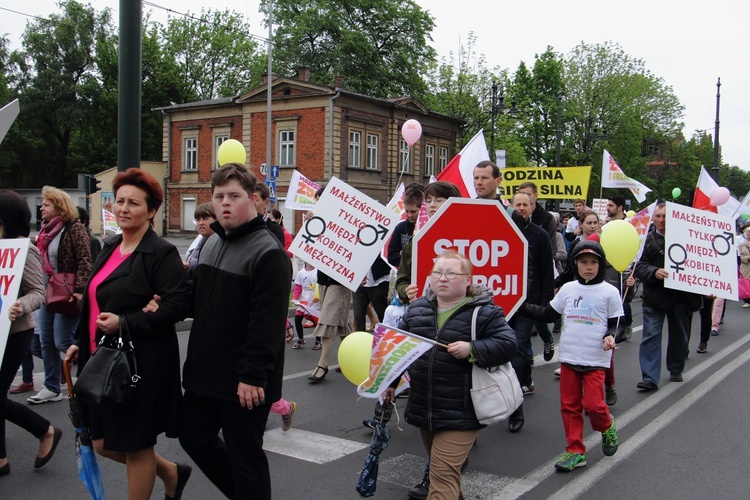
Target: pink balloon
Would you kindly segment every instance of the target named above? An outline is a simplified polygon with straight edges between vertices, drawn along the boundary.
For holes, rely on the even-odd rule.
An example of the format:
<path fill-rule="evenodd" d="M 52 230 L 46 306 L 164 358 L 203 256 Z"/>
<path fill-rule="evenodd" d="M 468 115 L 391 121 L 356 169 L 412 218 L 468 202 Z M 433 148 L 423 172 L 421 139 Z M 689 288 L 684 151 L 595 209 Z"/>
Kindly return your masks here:
<path fill-rule="evenodd" d="M 710 192 L 710 205 L 716 207 L 720 206 L 724 204 L 729 200 L 730 196 L 729 190 L 725 187 L 719 187 Z"/>
<path fill-rule="evenodd" d="M 401 132 L 402 136 L 404 140 L 410 147 L 420 139 L 422 132 L 422 128 L 420 122 L 414 119 L 409 119 L 403 124 Z"/>

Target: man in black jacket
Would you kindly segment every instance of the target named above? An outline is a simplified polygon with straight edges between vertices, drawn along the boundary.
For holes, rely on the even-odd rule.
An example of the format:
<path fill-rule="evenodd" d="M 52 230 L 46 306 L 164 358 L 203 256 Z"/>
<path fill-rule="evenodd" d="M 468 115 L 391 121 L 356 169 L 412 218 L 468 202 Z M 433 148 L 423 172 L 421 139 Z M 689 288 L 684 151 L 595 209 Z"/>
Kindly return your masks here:
<path fill-rule="evenodd" d="M 215 232 L 204 245 L 194 276 L 194 316 L 183 373 L 184 396 L 181 411 L 179 436 L 181 445 L 209 479 L 229 498 L 271 499 L 271 486 L 268 462 L 262 447 L 265 427 L 271 404 L 281 398 L 284 354 L 284 332 L 291 282 L 289 259 L 281 244 L 268 230 L 254 203 L 257 197 L 254 175 L 240 164 L 229 164 L 216 171 L 212 180 L 212 197 L 217 219 L 211 226 Z"/>
<path fill-rule="evenodd" d="M 519 192 L 515 194 L 512 200 L 514 211 L 511 217 L 528 241 L 528 259 L 527 294 L 525 303 L 544 306 L 548 304 L 553 297 L 553 258 L 547 234 L 544 230 L 531 221 L 531 214 L 533 205 L 528 194 Z M 531 375 L 533 356 L 531 345 L 531 332 L 534 320 L 516 314 L 509 323 L 516 332 L 518 340 L 518 351 L 512 363 L 523 389 L 524 394 L 530 394 L 534 392 L 534 387 Z M 509 428 L 511 432 L 518 432 L 524 424 L 523 405 L 509 417 Z"/>
<path fill-rule="evenodd" d="M 666 288 L 663 281 L 670 273 L 665 267 L 665 243 L 666 207 L 663 202 L 656 206 L 653 216 L 653 227 L 646 239 L 642 255 L 635 268 L 635 275 L 643 284 L 642 298 L 643 302 L 643 335 L 639 350 L 639 361 L 642 373 L 642 381 L 637 384 L 638 389 L 645 391 L 657 390 L 660 379 L 662 352 L 662 331 L 665 318 L 668 324 L 668 341 L 666 357 L 666 364 L 672 382 L 683 382 L 682 374 L 687 357 L 690 326 L 692 321 L 692 312 L 700 309 L 702 305 L 701 297 L 692 293 Z"/>

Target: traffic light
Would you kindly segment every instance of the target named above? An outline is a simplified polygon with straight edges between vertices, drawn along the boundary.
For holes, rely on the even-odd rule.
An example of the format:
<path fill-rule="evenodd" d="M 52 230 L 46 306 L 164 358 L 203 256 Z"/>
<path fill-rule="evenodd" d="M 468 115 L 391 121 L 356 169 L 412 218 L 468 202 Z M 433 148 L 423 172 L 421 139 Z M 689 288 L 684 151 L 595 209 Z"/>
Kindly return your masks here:
<path fill-rule="evenodd" d="M 87 192 L 88 194 L 92 194 L 100 190 L 101 188 L 97 185 L 101 183 L 101 180 L 99 180 L 94 176 L 89 175 L 88 178 L 87 188 Z"/>

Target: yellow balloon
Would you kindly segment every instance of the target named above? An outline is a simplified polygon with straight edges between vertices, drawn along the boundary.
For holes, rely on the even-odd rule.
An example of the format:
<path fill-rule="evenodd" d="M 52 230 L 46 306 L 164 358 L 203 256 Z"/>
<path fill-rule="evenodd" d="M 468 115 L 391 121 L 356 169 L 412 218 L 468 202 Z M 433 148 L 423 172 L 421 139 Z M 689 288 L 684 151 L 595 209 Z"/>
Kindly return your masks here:
<path fill-rule="evenodd" d="M 640 245 L 639 235 L 633 225 L 624 220 L 616 220 L 610 222 L 604 226 L 607 230 L 603 230 L 600 239 L 600 243 L 606 254 L 607 261 L 619 272 L 623 272 L 632 263 L 636 256 Z"/>
<path fill-rule="evenodd" d="M 631 218 L 635 216 L 636 214 L 637 213 L 633 210 L 629 210 L 626 214 L 627 219 L 628 218 Z"/>
<path fill-rule="evenodd" d="M 246 152 L 242 143 L 234 139 L 230 139 L 223 142 L 220 146 L 217 152 L 217 159 L 220 166 L 230 163 L 234 163 L 245 164 L 246 158 Z"/>
<path fill-rule="evenodd" d="M 360 332 L 353 332 L 345 337 L 342 341 L 338 351 L 338 360 L 342 373 L 349 381 L 358 386 L 369 377 L 370 362 L 372 350 L 373 336 L 371 333 L 359 331 Z"/>

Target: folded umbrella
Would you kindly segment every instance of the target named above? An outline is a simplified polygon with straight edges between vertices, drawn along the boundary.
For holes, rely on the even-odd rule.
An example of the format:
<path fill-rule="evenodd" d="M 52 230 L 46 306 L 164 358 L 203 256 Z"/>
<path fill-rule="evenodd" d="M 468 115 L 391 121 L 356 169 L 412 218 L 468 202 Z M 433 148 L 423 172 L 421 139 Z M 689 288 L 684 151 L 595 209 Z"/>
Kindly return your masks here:
<path fill-rule="evenodd" d="M 70 369 L 70 363 L 63 361 L 63 370 L 69 394 L 69 402 L 70 408 L 69 417 L 75 428 L 75 444 L 78 472 L 81 479 L 91 495 L 92 500 L 105 500 L 104 489 L 100 470 L 98 466 L 89 431 L 86 404 L 75 397 Z"/>
<path fill-rule="evenodd" d="M 390 431 L 386 424 L 376 420 L 374 423 L 374 429 L 369 453 L 367 457 L 357 485 L 355 490 L 363 497 L 369 497 L 375 495 L 379 463 L 379 455 L 387 446 L 388 441 L 390 437 Z"/>

